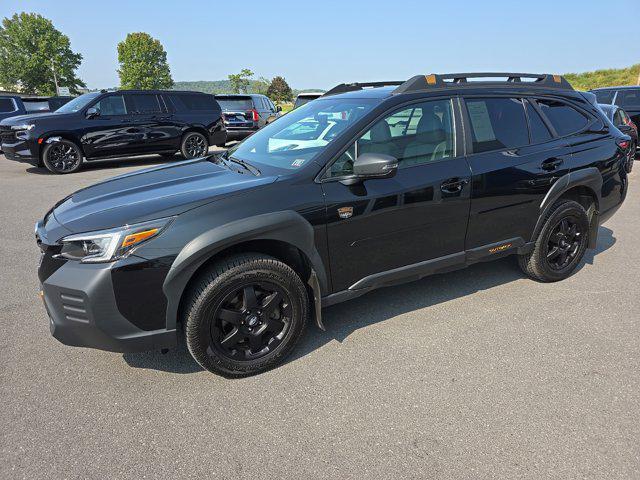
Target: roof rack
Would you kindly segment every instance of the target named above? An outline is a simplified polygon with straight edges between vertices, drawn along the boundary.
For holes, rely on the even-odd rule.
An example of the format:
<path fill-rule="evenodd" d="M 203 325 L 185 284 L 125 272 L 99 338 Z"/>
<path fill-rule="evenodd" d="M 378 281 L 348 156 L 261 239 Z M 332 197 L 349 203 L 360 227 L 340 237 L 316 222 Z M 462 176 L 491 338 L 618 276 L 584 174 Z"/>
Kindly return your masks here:
<path fill-rule="evenodd" d="M 517 84 L 523 82 L 523 79 L 532 79 L 526 82 L 527 86 L 573 90 L 573 88 L 565 78 L 559 75 L 501 72 L 481 72 L 477 73 L 465 73 L 418 75 L 411 78 L 394 90 L 392 94 L 398 94 L 435 88 L 445 88 L 454 86 L 458 87 L 466 85 L 472 86 L 479 85 L 496 85 Z M 487 78 L 492 80 L 475 82 L 467 82 L 473 78 Z M 496 78 L 505 78 L 506 80 L 500 81 L 493 80 Z"/>
<path fill-rule="evenodd" d="M 373 88 L 387 86 L 400 86 L 407 82 L 399 81 L 385 81 L 381 82 L 352 83 L 343 83 L 336 86 L 331 89 L 322 95 L 327 96 L 339 94 L 354 91 L 362 90 L 365 88 Z"/>

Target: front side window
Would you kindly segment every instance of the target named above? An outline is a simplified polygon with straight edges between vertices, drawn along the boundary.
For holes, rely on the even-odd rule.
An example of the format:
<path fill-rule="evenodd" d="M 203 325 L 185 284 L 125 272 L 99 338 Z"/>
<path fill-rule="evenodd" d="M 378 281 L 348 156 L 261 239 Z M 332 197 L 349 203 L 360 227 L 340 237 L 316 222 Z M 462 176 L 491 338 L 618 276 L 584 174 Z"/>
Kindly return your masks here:
<path fill-rule="evenodd" d="M 330 97 L 324 100 L 310 103 L 290 112 L 286 115 L 262 128 L 242 142 L 228 150 L 229 156 L 254 164 L 262 164 L 287 169 L 297 169 L 307 165 L 343 132 L 378 104 L 380 100 L 372 99 Z"/>
<path fill-rule="evenodd" d="M 158 99 L 157 95 L 153 94 L 131 94 L 129 96 L 131 103 L 131 109 L 133 114 L 144 114 L 161 113 L 161 108 Z"/>
<path fill-rule="evenodd" d="M 425 102 L 411 105 L 393 113 L 378 121 L 357 140 L 356 144 L 347 150 L 332 166 L 329 172 L 330 177 L 338 177 L 347 176 L 353 173 L 353 162 L 356 157 L 365 153 L 379 153 L 392 156 L 398 159 L 398 168 L 406 168 L 416 165 L 424 164 L 455 156 L 455 129 L 451 99 Z"/>
<path fill-rule="evenodd" d="M 469 98 L 465 100 L 471 124 L 471 133 L 474 153 L 514 148 L 529 144 L 529 134 L 522 100 L 513 98 Z"/>
<path fill-rule="evenodd" d="M 578 132 L 587 125 L 588 121 L 586 116 L 574 108 L 562 102 L 553 100 L 543 99 L 538 99 L 537 102 L 543 113 L 552 124 L 559 136 L 563 136 Z"/>
<path fill-rule="evenodd" d="M 103 98 L 93 106 L 97 109 L 101 116 L 107 116 L 126 115 L 127 113 L 125 104 L 124 99 L 122 95 L 114 95 Z"/>

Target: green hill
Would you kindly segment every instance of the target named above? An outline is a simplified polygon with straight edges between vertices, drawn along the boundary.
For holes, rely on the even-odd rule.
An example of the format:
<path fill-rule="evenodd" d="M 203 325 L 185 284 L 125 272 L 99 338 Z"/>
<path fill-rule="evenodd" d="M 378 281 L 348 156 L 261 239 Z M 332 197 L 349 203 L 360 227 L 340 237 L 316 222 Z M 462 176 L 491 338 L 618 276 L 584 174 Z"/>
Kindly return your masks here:
<path fill-rule="evenodd" d="M 567 73 L 564 76 L 576 90 L 587 90 L 600 87 L 627 85 L 636 85 L 638 81 L 638 77 L 640 73 L 640 63 L 627 68 L 621 69 L 613 69 L 597 70 L 592 72 L 576 73 Z"/>

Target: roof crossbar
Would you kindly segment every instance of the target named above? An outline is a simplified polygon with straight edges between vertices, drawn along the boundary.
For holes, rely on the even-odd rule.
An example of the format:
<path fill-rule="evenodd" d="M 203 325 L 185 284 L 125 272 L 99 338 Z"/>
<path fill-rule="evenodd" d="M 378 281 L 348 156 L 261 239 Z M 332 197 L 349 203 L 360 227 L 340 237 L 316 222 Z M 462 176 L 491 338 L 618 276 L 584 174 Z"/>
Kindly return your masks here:
<path fill-rule="evenodd" d="M 387 86 L 399 86 L 406 82 L 400 81 L 385 81 L 381 82 L 376 82 L 354 83 L 343 83 L 336 86 L 331 89 L 322 95 L 327 96 L 354 91 L 362 90 L 365 88 L 373 88 Z"/>
<path fill-rule="evenodd" d="M 408 80 L 393 91 L 394 94 L 406 93 L 416 91 L 426 90 L 436 88 L 458 87 L 468 85 L 472 87 L 475 85 L 498 85 L 517 84 L 524 83 L 522 79 L 530 79 L 525 83 L 530 86 L 573 90 L 573 88 L 565 78 L 559 75 L 501 72 L 480 72 L 476 73 L 465 73 L 417 75 Z M 489 79 L 487 81 L 469 82 L 468 79 L 483 78 Z M 494 80 L 497 78 L 504 78 L 507 80 Z"/>

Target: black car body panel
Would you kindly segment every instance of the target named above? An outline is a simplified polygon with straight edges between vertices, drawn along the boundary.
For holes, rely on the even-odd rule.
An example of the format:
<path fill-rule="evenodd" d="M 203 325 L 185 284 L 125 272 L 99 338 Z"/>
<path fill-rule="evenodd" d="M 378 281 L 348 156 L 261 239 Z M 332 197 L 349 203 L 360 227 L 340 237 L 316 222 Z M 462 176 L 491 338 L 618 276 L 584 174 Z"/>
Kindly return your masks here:
<path fill-rule="evenodd" d="M 155 153 L 173 153 L 179 150 L 183 135 L 189 131 L 197 131 L 206 136 L 210 145 L 223 142 L 226 136 L 220 108 L 213 96 L 196 92 L 123 90 L 119 91 L 87 94 L 74 100 L 78 107 L 72 102 L 55 112 L 41 115 L 24 115 L 0 121 L 0 139 L 7 158 L 26 161 L 41 166 L 41 152 L 46 144 L 59 138 L 71 141 L 78 145 L 87 160 Z M 99 115 L 88 114 L 89 109 L 98 109 Z M 19 126 L 31 126 L 29 130 L 20 129 Z"/>
<path fill-rule="evenodd" d="M 438 86 L 431 88 L 354 88 L 353 84 L 340 87 L 345 93 L 323 97 L 292 112 L 225 154 L 117 177 L 82 190 L 59 202 L 37 226 L 36 235 L 44 254 L 39 273 L 54 335 L 64 343 L 131 352 L 175 344 L 181 305 L 188 287 L 204 266 L 231 252 L 262 252 L 285 260 L 297 271 L 318 301 L 315 309 L 352 298 L 376 288 L 512 254 L 530 251 L 544 215 L 558 198 L 571 198 L 589 207 L 593 248 L 598 226 L 618 209 L 625 197 L 628 184 L 620 142 L 627 139 L 588 98 L 572 89 L 524 83 Z M 444 104 L 452 142 L 449 157 L 404 166 L 392 177 L 352 182 L 352 176 L 331 175 L 334 166 L 359 138 L 359 149 L 374 147 L 373 128 L 394 117 L 393 132 L 408 136 L 404 151 L 424 132 L 407 133 L 417 107 L 423 116 L 434 102 L 438 102 L 438 123 L 445 124 Z M 310 160 L 299 159 L 304 149 L 290 152 L 291 165 L 260 163 L 251 168 L 233 161 L 234 153 L 287 124 L 332 102 L 367 105 L 349 123 L 347 114 L 316 116 L 323 132 L 346 122 L 334 140 L 324 144 Z M 86 264 L 57 257 L 64 236 L 170 217 L 172 222 L 158 237 L 140 245 L 128 256 L 108 263 Z M 499 147 L 497 139 L 513 133 L 478 128 L 478 121 L 496 120 L 491 111 L 493 99 L 524 121 L 522 145 Z M 563 118 L 573 118 L 579 128 L 560 135 L 556 112 Z M 110 325 L 104 315 L 116 318 Z M 410 110 L 411 118 L 398 114 Z M 493 145 L 483 151 L 482 143 Z"/>

